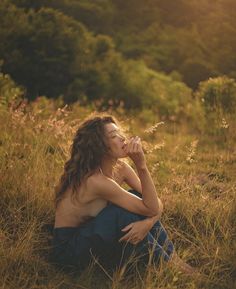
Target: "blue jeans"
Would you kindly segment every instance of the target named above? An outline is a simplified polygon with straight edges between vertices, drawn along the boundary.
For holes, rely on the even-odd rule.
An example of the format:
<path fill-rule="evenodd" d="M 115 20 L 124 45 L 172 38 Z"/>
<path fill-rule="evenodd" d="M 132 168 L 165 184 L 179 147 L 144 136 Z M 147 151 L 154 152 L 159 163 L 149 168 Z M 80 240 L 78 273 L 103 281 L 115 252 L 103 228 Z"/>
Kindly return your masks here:
<path fill-rule="evenodd" d="M 86 267 L 94 257 L 98 257 L 100 262 L 105 266 L 110 266 L 114 267 L 121 266 L 130 258 L 134 258 L 144 264 L 149 262 L 150 254 L 150 250 L 152 253 L 152 262 L 158 264 L 162 257 L 164 261 L 168 261 L 174 249 L 173 243 L 169 240 L 166 232 L 160 221 L 156 222 L 150 231 L 143 240 L 136 245 L 130 243 L 118 241 L 125 233 L 120 230 L 132 222 L 143 220 L 147 217 L 141 215 L 135 214 L 113 204 L 108 204 L 96 217 L 84 224 L 78 227 L 70 227 L 54 228 L 53 245 L 53 255 L 56 262 L 67 266 L 70 265 L 82 268 Z M 130 192 L 141 197 L 135 190 L 130 190 Z"/>

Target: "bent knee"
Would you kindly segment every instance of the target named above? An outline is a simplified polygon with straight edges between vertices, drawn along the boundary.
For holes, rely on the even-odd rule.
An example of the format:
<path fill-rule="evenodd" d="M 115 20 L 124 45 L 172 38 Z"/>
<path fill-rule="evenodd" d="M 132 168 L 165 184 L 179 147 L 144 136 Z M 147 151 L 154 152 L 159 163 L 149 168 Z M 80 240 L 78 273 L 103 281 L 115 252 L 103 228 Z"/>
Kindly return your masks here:
<path fill-rule="evenodd" d="M 113 207 L 111 209 L 115 210 L 120 216 L 125 216 L 130 218 L 139 220 L 144 219 L 147 217 L 131 212 L 126 209 L 116 205 L 112 204 L 110 205 L 108 205 Z"/>

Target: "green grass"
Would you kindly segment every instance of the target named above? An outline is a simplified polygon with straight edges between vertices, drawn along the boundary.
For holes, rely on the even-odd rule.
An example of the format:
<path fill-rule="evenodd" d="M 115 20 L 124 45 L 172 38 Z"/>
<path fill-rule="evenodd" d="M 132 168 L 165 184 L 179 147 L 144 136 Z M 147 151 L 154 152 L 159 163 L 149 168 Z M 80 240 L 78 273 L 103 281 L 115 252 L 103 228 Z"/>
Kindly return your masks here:
<path fill-rule="evenodd" d="M 21 106 L 17 111 L 0 107 L 0 164 L 1 168 L 0 231 L 0 289 L 31 288 L 108 288 L 161 289 L 168 288 L 211 289 L 235 288 L 236 262 L 236 204 L 235 187 L 236 166 L 235 125 L 233 121 L 226 133 L 210 136 L 202 132 L 196 132 L 187 124 L 175 125 L 169 122 L 159 125 L 151 132 L 145 131 L 154 124 L 147 121 L 145 125 L 137 113 L 127 115 L 123 110 L 116 113 L 131 134 L 140 135 L 143 140 L 149 167 L 156 185 L 158 193 L 164 202 L 165 207 L 162 220 L 181 257 L 208 276 L 203 280 L 184 276 L 175 269 L 163 264 L 157 268 L 150 266 L 145 270 L 136 269 L 132 277 L 122 272 L 116 272 L 112 275 L 99 265 L 92 265 L 80 274 L 76 272 L 65 272 L 49 263 L 50 241 L 52 237 L 46 225 L 53 224 L 54 212 L 54 188 L 62 172 L 64 163 L 69 155 L 69 148 L 79 121 L 91 112 L 91 108 L 86 108 L 76 105 L 71 109 L 60 110 L 52 105 L 41 108 L 40 102 Z"/>

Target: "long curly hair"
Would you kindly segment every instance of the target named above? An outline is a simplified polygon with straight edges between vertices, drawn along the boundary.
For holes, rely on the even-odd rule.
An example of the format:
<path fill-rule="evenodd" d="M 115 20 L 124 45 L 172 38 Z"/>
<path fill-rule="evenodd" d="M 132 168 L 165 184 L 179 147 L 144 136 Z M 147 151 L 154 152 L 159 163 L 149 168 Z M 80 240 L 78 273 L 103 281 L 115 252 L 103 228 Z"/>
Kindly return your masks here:
<path fill-rule="evenodd" d="M 75 135 L 71 148 L 71 155 L 69 160 L 65 163 L 64 170 L 59 183 L 55 190 L 55 206 L 57 206 L 59 202 L 63 197 L 66 190 L 70 187 L 72 188 L 72 199 L 76 197 L 78 189 L 84 179 L 92 175 L 95 170 L 101 166 L 101 162 L 104 155 L 108 152 L 108 148 L 105 141 L 105 124 L 111 123 L 118 124 L 118 121 L 112 116 L 108 114 L 101 114 L 101 113 L 89 117 L 80 124 Z"/>

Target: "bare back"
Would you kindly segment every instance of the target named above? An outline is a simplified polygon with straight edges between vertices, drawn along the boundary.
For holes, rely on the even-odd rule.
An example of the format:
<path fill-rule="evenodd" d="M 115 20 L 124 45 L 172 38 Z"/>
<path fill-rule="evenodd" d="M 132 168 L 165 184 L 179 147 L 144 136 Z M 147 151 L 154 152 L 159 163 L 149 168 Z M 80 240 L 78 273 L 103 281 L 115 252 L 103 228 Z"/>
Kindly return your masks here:
<path fill-rule="evenodd" d="M 72 201 L 71 198 L 71 190 L 70 188 L 65 192 L 64 197 L 59 203 L 56 209 L 55 219 L 55 223 L 54 227 L 76 227 L 84 223 L 93 217 L 94 217 L 104 208 L 108 205 L 108 201 L 102 198 L 98 198 L 90 192 L 91 191 L 87 188 L 86 183 L 81 184 L 77 198 Z M 123 166 L 119 166 L 114 176 L 115 182 L 121 186 L 124 181 L 124 171 L 123 173 L 124 168 Z M 96 174 L 101 174 L 101 172 L 97 172 Z"/>

